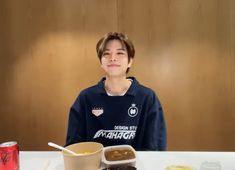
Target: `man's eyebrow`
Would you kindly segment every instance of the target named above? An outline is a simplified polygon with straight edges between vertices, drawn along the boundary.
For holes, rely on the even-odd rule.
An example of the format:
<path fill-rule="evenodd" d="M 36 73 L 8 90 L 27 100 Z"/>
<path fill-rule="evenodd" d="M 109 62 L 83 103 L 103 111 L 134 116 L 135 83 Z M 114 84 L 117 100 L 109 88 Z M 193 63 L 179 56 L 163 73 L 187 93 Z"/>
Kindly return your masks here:
<path fill-rule="evenodd" d="M 124 48 L 119 48 L 121 49 L 116 49 L 119 50 L 126 51 L 126 49 Z"/>
<path fill-rule="evenodd" d="M 124 48 L 120 48 L 116 50 L 126 51 L 126 49 Z M 110 51 L 110 49 L 104 49 L 104 51 Z"/>

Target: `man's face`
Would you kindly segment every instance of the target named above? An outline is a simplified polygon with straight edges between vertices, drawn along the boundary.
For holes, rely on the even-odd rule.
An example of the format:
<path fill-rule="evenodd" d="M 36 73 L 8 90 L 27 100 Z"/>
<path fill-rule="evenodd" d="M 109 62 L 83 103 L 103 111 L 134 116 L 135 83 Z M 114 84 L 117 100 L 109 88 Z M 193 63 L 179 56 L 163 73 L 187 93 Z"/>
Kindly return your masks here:
<path fill-rule="evenodd" d="M 104 70 L 108 76 L 126 76 L 126 72 L 127 68 L 131 66 L 132 60 L 132 58 L 129 63 L 128 60 L 128 55 L 126 47 L 122 45 L 120 41 L 118 40 L 112 40 L 108 41 L 104 49 L 104 51 L 101 58 L 101 66 Z"/>

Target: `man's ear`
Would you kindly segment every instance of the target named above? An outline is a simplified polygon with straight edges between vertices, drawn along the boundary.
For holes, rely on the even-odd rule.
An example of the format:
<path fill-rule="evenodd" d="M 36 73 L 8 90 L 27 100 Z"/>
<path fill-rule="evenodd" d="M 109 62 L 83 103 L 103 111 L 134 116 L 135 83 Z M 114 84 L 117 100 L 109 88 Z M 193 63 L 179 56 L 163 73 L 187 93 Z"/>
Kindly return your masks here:
<path fill-rule="evenodd" d="M 131 57 L 130 60 L 128 64 L 128 68 L 130 68 L 132 64 L 133 60 Z"/>

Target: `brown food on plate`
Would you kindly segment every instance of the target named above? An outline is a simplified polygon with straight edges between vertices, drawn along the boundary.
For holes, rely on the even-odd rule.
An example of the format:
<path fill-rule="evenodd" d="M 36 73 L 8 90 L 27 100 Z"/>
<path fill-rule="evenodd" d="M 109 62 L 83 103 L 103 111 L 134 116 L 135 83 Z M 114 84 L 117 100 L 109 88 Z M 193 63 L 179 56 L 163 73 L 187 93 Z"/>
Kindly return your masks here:
<path fill-rule="evenodd" d="M 192 168 L 187 166 L 177 165 L 174 165 L 166 167 L 166 170 L 195 170 Z"/>
<path fill-rule="evenodd" d="M 105 153 L 105 157 L 107 161 L 118 161 L 123 160 L 134 159 L 135 157 L 135 156 L 134 152 L 130 149 L 116 149 L 112 150 L 107 150 Z"/>

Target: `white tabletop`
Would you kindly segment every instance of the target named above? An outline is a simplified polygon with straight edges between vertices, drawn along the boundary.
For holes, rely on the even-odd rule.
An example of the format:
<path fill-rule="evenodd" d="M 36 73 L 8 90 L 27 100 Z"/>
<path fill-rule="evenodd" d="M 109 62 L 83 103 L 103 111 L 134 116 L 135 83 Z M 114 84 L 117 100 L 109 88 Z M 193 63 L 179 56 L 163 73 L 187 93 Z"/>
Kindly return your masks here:
<path fill-rule="evenodd" d="M 182 165 L 194 167 L 197 170 L 235 170 L 235 152 L 137 152 L 137 162 L 136 166 L 138 170 L 165 170 L 166 167 L 170 165 Z M 20 151 L 20 169 L 23 170 L 64 170 L 63 158 L 61 152 L 53 151 L 38 152 L 24 151 Z M 212 165 L 209 167 L 215 167 L 209 169 L 201 168 L 202 163 L 204 165 Z"/>

